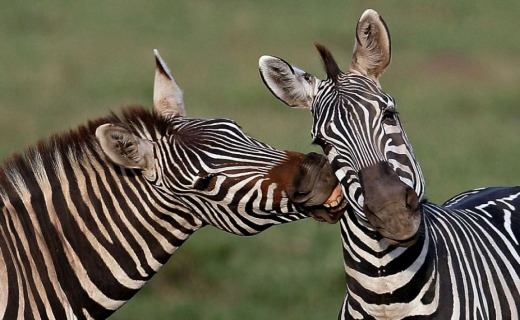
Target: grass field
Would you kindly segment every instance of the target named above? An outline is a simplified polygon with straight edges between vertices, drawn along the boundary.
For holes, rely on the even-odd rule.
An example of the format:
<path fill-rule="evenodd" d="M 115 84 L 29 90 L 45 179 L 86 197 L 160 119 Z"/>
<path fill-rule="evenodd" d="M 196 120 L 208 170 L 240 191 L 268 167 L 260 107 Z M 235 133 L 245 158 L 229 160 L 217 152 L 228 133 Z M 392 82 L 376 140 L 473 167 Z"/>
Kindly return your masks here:
<path fill-rule="evenodd" d="M 154 65 L 152 49 L 158 47 L 184 91 L 188 116 L 205 118 L 222 117 L 235 119 L 249 134 L 278 148 L 302 151 L 318 151 L 310 143 L 310 116 L 307 111 L 287 109 L 264 88 L 257 71 L 257 59 L 264 54 L 278 55 L 319 77 L 325 76 L 312 42 L 318 41 L 328 46 L 345 69 L 349 62 L 357 19 L 367 7 L 375 8 L 385 19 L 390 29 L 393 47 L 392 65 L 382 78 L 383 88 L 397 100 L 401 118 L 425 174 L 428 198 L 434 202 L 442 202 L 459 192 L 481 186 L 518 184 L 520 180 L 520 32 L 520 2 L 511 0 L 495 1 L 295 1 L 135 1 L 44 1 L 16 1 L 0 4 L 0 158 L 54 132 L 61 131 L 125 105 L 137 103 L 151 106 Z M 209 227 L 197 232 L 139 294 L 114 315 L 113 319 L 335 319 L 345 288 L 338 225 L 319 224 L 311 219 L 270 229 L 258 236 L 245 238 L 228 235 Z"/>

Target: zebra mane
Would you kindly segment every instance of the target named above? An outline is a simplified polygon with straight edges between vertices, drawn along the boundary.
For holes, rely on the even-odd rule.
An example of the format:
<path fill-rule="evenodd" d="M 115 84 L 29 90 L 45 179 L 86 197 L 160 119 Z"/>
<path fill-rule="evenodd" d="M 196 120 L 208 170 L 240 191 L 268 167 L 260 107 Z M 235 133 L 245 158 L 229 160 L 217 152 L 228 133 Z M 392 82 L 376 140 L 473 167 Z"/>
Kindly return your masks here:
<path fill-rule="evenodd" d="M 321 59 L 327 75 L 327 78 L 333 80 L 335 83 L 339 76 L 342 72 L 338 66 L 331 52 L 324 46 L 316 42 L 315 45 L 321 57 Z"/>
<path fill-rule="evenodd" d="M 17 180 L 27 177 L 34 177 L 37 170 L 44 170 L 48 171 L 55 170 L 56 156 L 69 157 L 79 163 L 90 160 L 92 156 L 99 157 L 100 149 L 95 134 L 96 129 L 103 124 L 110 123 L 122 126 L 128 129 L 138 136 L 151 140 L 156 140 L 169 133 L 171 127 L 169 118 L 165 118 L 154 111 L 140 106 L 133 106 L 123 109 L 120 115 L 113 112 L 108 116 L 89 121 L 66 132 L 54 134 L 49 138 L 38 141 L 21 153 L 16 152 L 4 160 L 0 168 L 0 203 L 3 193 L 12 187 L 16 188 Z"/>

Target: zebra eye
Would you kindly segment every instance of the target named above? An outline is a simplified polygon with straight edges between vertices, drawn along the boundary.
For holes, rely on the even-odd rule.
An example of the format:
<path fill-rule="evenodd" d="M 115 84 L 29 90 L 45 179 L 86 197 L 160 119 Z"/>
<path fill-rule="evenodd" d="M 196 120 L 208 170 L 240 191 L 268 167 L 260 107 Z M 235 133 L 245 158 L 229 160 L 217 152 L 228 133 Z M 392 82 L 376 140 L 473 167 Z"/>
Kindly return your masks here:
<path fill-rule="evenodd" d="M 311 83 L 311 75 L 309 73 L 305 73 L 303 76 L 304 79 L 309 83 Z"/>
<path fill-rule="evenodd" d="M 315 137 L 312 142 L 314 144 L 320 146 L 325 153 L 326 155 L 331 150 L 332 146 L 323 139 L 320 137 Z"/>
<path fill-rule="evenodd" d="M 207 174 L 199 177 L 196 181 L 193 187 L 194 189 L 202 191 L 212 189 L 214 186 L 216 174 L 212 173 L 213 174 Z"/>
<path fill-rule="evenodd" d="M 388 110 L 388 109 L 384 111 L 382 117 L 382 122 L 386 124 L 393 125 L 397 124 L 396 123 L 396 118 L 397 112 L 394 110 Z"/>
<path fill-rule="evenodd" d="M 323 147 L 325 143 L 325 142 L 322 138 L 317 136 L 313 138 L 312 144 L 319 145 L 317 146 Z"/>

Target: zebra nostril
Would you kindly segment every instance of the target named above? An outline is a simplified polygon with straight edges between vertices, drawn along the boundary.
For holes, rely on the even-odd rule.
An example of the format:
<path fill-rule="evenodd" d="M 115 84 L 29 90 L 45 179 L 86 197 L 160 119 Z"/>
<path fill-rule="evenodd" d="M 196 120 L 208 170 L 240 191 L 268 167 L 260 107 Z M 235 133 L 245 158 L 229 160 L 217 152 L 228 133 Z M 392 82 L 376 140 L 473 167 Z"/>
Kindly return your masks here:
<path fill-rule="evenodd" d="M 406 199 L 405 197 L 406 208 L 412 210 L 410 211 L 414 211 L 417 209 L 419 201 L 418 197 L 414 190 L 412 188 L 408 187 L 406 190 Z"/>

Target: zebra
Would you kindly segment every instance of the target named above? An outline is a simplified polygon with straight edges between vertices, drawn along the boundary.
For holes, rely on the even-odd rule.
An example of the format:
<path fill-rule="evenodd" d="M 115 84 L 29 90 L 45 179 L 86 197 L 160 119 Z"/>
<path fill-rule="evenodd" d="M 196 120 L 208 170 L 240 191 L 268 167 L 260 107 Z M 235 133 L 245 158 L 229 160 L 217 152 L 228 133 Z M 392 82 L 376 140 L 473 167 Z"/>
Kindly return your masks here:
<path fill-rule="evenodd" d="M 132 297 L 195 231 L 207 225 L 238 235 L 254 235 L 271 226 L 312 216 L 333 223 L 342 213 L 341 188 L 325 157 L 314 153 L 305 155 L 295 152 L 277 150 L 244 134 L 235 122 L 225 119 L 199 119 L 186 117 L 181 91 L 160 55 L 155 51 L 157 65 L 154 89 L 154 111 L 136 106 L 87 123 L 65 133 L 55 135 L 6 160 L 0 170 L 0 319 L 93 319 L 106 318 Z"/>
<path fill-rule="evenodd" d="M 357 23 L 355 44 L 349 71 L 342 72 L 328 49 L 320 44 L 316 44 L 328 78 L 321 80 L 277 57 L 263 55 L 259 61 L 259 70 L 264 83 L 275 96 L 289 106 L 310 109 L 313 119 L 311 134 L 313 142 L 321 146 L 328 157 L 348 201 L 347 211 L 340 221 L 347 287 L 339 319 L 519 319 L 520 296 L 520 186 L 475 189 L 456 196 L 441 205 L 426 201 L 424 178 L 399 118 L 394 99 L 382 90 L 379 80 L 391 60 L 391 40 L 386 24 L 377 12 L 368 8 Z"/>

